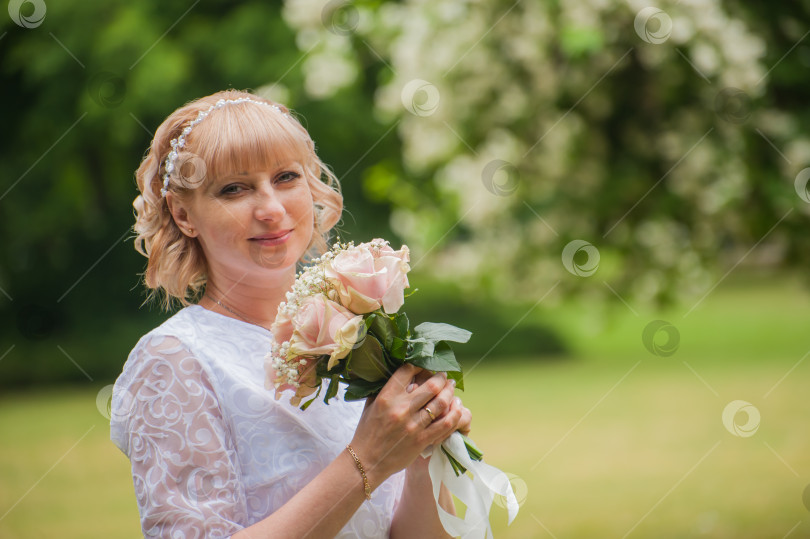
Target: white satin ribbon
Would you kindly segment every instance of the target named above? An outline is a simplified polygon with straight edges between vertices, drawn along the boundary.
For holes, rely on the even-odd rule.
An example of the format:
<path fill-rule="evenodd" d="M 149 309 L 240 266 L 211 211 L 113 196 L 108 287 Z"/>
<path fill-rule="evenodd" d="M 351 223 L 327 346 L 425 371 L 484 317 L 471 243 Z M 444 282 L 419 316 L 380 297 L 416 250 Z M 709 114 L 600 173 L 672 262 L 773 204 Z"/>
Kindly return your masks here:
<path fill-rule="evenodd" d="M 518 513 L 519 505 L 507 475 L 497 468 L 480 461 L 474 461 L 469 456 L 461 434 L 456 432 L 432 451 L 429 467 L 429 474 L 431 479 L 439 516 L 445 531 L 452 536 L 464 539 L 492 539 L 493 535 L 489 520 L 489 514 L 495 494 L 505 497 L 509 525 Z M 442 482 L 450 492 L 466 506 L 464 519 L 446 512 L 439 504 L 440 489 Z M 467 469 L 468 472 L 457 477 L 448 458 L 442 451 L 441 446 L 451 454 Z"/>

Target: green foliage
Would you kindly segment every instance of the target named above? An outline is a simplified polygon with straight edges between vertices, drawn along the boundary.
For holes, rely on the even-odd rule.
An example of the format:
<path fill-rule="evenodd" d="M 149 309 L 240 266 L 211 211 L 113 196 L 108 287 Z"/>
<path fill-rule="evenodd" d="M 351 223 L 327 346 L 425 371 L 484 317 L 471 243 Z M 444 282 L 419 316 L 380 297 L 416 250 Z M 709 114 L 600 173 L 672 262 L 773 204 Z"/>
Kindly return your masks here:
<path fill-rule="evenodd" d="M 351 372 L 362 380 L 369 382 L 385 381 L 391 373 L 387 366 L 387 363 L 381 342 L 373 334 L 368 333 L 363 340 L 363 344 L 352 350 L 348 364 L 348 368 Z"/>
<path fill-rule="evenodd" d="M 773 264 L 799 268 L 810 262 L 810 237 L 804 232 L 808 205 L 797 197 L 793 179 L 810 161 L 810 114 L 804 93 L 810 58 L 804 40 L 807 3 L 771 5 L 714 0 L 702 6 L 673 3 L 659 6 L 673 19 L 673 34 L 661 45 L 643 42 L 633 26 L 637 13 L 626 6 L 591 2 L 365 2 L 323 4 L 207 1 L 184 5 L 145 1 L 67 0 L 49 3 L 42 25 L 25 29 L 0 16 L 0 97 L 4 102 L 0 163 L 0 386 L 88 378 L 59 351 L 60 346 L 95 380 L 114 377 L 135 340 L 164 316 L 141 305 L 145 296 L 138 276 L 146 261 L 131 248 L 133 174 L 157 126 L 176 106 L 224 88 L 250 88 L 286 103 L 303 116 L 323 158 L 341 178 L 347 211 L 339 229 L 345 239 L 404 238 L 425 270 L 461 284 L 474 301 L 454 293 L 450 302 L 424 302 L 431 312 L 409 310 L 415 319 L 448 320 L 476 333 L 471 345 L 459 350 L 461 361 L 481 359 L 491 350 L 506 355 L 563 350 L 561 342 L 547 327 L 519 324 L 508 308 L 486 307 L 493 298 L 534 299 L 559 282 L 550 300 L 575 291 L 592 302 L 615 296 L 602 280 L 634 305 L 703 294 L 718 280 L 723 263 L 734 264 L 754 245 Z M 573 276 L 560 265 L 560 252 L 571 239 L 585 239 L 598 248 L 601 259 L 594 279 Z M 402 99 L 406 84 L 420 78 L 436 87 L 440 100 L 435 112 L 423 116 L 410 111 Z M 411 109 L 429 105 L 428 87 L 412 93 Z M 743 94 L 722 93 L 736 86 Z"/>
<path fill-rule="evenodd" d="M 455 380 L 458 388 L 464 390 L 462 370 L 448 342 L 466 343 L 471 336 L 470 332 L 445 323 L 424 322 L 411 330 L 407 316 L 404 312 L 390 315 L 378 310 L 366 317 L 365 324 L 366 331 L 362 341 L 332 371 L 342 373 L 347 372 L 348 376 L 340 380 L 347 382 L 346 400 L 356 400 L 378 393 L 396 369 L 404 363 L 409 363 L 430 371 L 446 372 L 448 377 Z M 326 393 L 325 402 L 335 394 Z"/>
<path fill-rule="evenodd" d="M 360 81 L 325 103 L 311 100 L 304 92 L 300 61 L 306 55 L 296 48 L 295 35 L 280 17 L 281 6 L 273 3 L 208 1 L 184 5 L 147 0 L 138 2 L 88 0 L 47 2 L 47 14 L 38 28 L 19 28 L 5 13 L 0 19 L 0 96 L 4 103 L 0 164 L 0 290 L 0 355 L 11 350 L 0 362 L 0 386 L 87 379 L 56 347 L 60 345 L 93 380 L 114 378 L 137 338 L 166 316 L 142 307 L 145 294 L 138 275 L 146 261 L 132 249 L 132 202 L 137 193 L 133 175 L 159 123 L 176 108 L 193 99 L 230 87 L 251 89 L 285 102 L 304 118 L 322 157 L 341 176 L 347 213 L 341 227 L 344 238 L 359 230 L 374 230 L 377 236 L 392 237 L 387 225 L 388 206 L 365 201 L 358 175 L 368 163 L 361 158 L 388 128 L 376 122 Z M 390 137 L 375 147 L 375 157 L 395 155 L 396 140 Z"/>

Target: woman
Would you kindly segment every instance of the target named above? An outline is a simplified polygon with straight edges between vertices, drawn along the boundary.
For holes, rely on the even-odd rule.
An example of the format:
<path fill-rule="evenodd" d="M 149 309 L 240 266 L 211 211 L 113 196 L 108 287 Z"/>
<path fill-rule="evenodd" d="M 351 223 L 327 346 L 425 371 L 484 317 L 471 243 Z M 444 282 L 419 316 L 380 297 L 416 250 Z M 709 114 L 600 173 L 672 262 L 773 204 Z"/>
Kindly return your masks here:
<path fill-rule="evenodd" d="M 419 453 L 458 430 L 468 431 L 472 416 L 455 395 L 452 380 L 406 365 L 398 370 L 377 397 L 363 404 L 336 399 L 328 406 L 317 400 L 305 413 L 290 404 L 288 396 L 277 402 L 264 386 L 263 358 L 270 349 L 270 326 L 295 277 L 296 264 L 324 248 L 327 234 L 338 221 L 343 207 L 337 180 L 318 158 L 308 133 L 287 109 L 246 92 L 225 91 L 192 102 L 174 112 L 161 125 L 136 175 L 141 195 L 136 198 L 136 249 L 149 258 L 143 281 L 153 294 L 162 293 L 166 308 L 175 300 L 186 307 L 138 341 L 114 387 L 111 438 L 130 460 L 144 535 L 167 537 L 444 537 L 432 493 L 426 462 Z M 441 504 L 452 511 L 452 503 L 444 491 Z"/>

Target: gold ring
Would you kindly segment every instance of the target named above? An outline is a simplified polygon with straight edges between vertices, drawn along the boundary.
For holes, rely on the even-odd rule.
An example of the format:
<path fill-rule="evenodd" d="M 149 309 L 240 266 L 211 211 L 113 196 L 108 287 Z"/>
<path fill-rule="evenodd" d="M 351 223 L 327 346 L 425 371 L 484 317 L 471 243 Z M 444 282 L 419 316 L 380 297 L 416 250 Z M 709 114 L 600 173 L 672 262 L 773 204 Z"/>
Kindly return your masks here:
<path fill-rule="evenodd" d="M 431 423 L 435 421 L 436 419 L 436 418 L 432 411 L 426 406 L 424 409 L 428 414 L 431 420 Z"/>

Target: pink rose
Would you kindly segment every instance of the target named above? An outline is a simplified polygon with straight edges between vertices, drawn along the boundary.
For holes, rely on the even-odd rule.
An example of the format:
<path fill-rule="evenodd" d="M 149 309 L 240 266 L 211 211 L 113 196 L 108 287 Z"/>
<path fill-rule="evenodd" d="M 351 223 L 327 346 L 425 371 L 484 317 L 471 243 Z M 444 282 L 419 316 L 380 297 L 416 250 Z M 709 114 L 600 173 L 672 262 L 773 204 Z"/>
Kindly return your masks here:
<path fill-rule="evenodd" d="M 340 303 L 354 313 L 363 314 L 382 308 L 388 314 L 396 313 L 404 302 L 404 289 L 410 286 L 406 275 L 409 270 L 409 251 L 407 246 L 403 246 L 399 251 L 394 251 L 387 243 L 380 240 L 373 241 L 339 253 L 325 265 L 325 277 L 335 288 Z"/>
<path fill-rule="evenodd" d="M 281 343 L 289 341 L 292 336 L 294 330 L 292 320 L 286 313 L 279 309 L 275 320 L 270 329 L 276 342 Z"/>
<path fill-rule="evenodd" d="M 292 356 L 312 356 L 329 355 L 328 368 L 332 368 L 339 360 L 347 356 L 358 339 L 364 326 L 362 316 L 358 316 L 342 306 L 319 294 L 305 299 L 292 320 L 294 330 L 290 339 L 290 346 L 289 351 Z"/>

